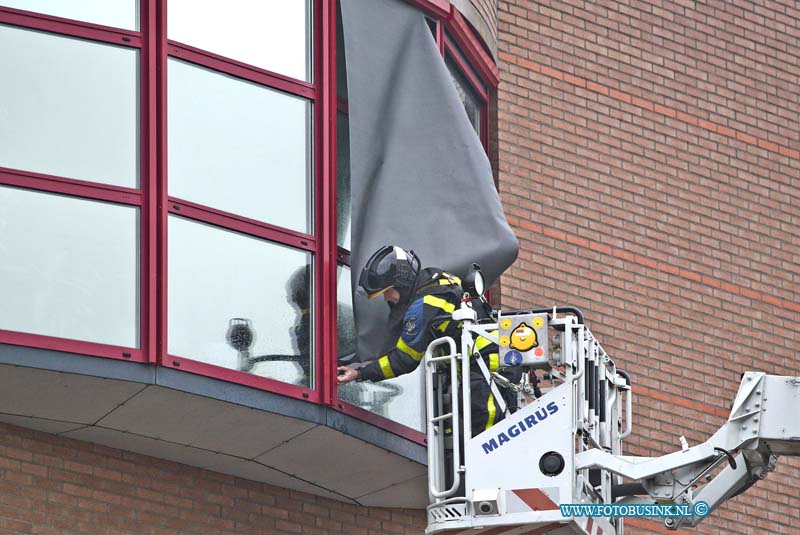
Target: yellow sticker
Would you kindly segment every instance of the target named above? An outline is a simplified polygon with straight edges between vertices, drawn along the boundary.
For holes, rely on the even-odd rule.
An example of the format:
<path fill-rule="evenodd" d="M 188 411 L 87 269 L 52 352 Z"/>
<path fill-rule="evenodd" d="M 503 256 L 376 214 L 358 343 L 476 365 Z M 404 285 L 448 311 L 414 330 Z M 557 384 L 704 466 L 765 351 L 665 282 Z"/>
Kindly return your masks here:
<path fill-rule="evenodd" d="M 501 336 L 499 339 L 499 345 L 502 347 L 508 347 L 510 343 L 510 338 L 507 336 Z"/>
<path fill-rule="evenodd" d="M 507 330 L 510 329 L 512 325 L 512 321 L 509 319 L 504 319 L 500 322 L 500 326 L 503 330 Z"/>
<path fill-rule="evenodd" d="M 541 328 L 544 324 L 544 320 L 540 317 L 535 317 L 532 322 L 533 327 L 536 328 Z"/>

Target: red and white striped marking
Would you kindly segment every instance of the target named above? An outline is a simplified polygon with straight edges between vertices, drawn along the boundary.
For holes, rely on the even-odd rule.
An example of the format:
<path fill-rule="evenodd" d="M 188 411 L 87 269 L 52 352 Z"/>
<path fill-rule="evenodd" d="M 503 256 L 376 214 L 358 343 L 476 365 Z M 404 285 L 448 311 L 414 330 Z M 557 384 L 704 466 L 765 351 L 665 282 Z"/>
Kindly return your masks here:
<path fill-rule="evenodd" d="M 604 518 L 595 518 L 589 517 L 587 518 L 577 518 L 575 519 L 579 526 L 583 528 L 588 535 L 615 535 L 615 530 L 611 524 Z"/>
<path fill-rule="evenodd" d="M 507 508 L 509 512 L 547 511 L 558 510 L 559 492 L 559 488 L 551 488 L 543 489 L 534 488 L 530 489 L 518 489 L 506 492 Z"/>

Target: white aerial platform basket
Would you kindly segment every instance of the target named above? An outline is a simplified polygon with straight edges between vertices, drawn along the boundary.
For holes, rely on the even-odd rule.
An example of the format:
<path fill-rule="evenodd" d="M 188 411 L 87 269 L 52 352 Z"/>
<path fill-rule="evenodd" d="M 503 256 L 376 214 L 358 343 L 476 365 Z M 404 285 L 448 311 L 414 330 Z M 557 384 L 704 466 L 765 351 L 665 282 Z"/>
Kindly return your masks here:
<path fill-rule="evenodd" d="M 464 321 L 460 352 L 453 339 L 438 339 L 426 352 L 426 391 L 428 402 L 429 477 L 431 505 L 428 509 L 428 534 L 447 533 L 536 534 L 614 534 L 621 530 L 621 520 L 614 525 L 606 519 L 563 517 L 559 504 L 602 502 L 605 497 L 610 501 L 611 476 L 589 484 L 589 469 L 577 474 L 574 467 L 575 455 L 594 444 L 618 453 L 622 437 L 623 391 L 629 390 L 626 381 L 617 375 L 613 364 L 582 323 L 580 314 L 557 317 L 555 311 L 526 311 L 502 314 L 496 323 L 484 324 L 473 323 L 465 310 L 464 317 L 453 318 Z M 500 363 L 546 370 L 561 379 L 537 400 L 524 391 L 519 394 L 525 405 L 489 429 L 471 438 L 465 430 L 471 429 L 471 415 L 462 408 L 470 406 L 469 367 L 479 367 L 489 383 L 502 382 L 502 377 L 490 374 L 480 358 L 467 358 L 477 336 L 482 336 L 498 344 Z M 461 391 L 462 405 L 454 404 L 450 412 L 443 412 L 444 404 L 437 397 L 443 380 L 449 381 L 451 393 Z M 497 384 L 491 384 L 495 398 L 500 398 Z M 452 428 L 452 436 L 443 431 Z M 453 452 L 445 455 L 448 446 Z"/>
<path fill-rule="evenodd" d="M 778 455 L 800 456 L 800 377 L 745 372 L 727 422 L 706 442 L 690 447 L 681 436 L 682 450 L 655 458 L 623 456 L 621 441 L 631 433 L 632 397 L 629 376 L 617 368 L 585 325 L 580 311 L 571 307 L 499 313 L 495 322 L 478 322 L 472 308 L 466 303 L 451 316 L 463 324 L 460 344 L 448 337 L 435 340 L 425 354 L 429 486 L 428 535 L 456 534 L 517 535 L 622 535 L 624 518 L 563 516 L 560 504 L 603 505 L 602 511 L 643 506 L 642 511 L 656 511 L 656 504 L 676 506 L 658 520 L 669 529 L 696 525 L 724 501 L 743 492 L 774 469 Z M 496 400 L 502 401 L 501 387 L 517 391 L 520 408 L 513 413 L 500 404 L 505 417 L 489 428 L 471 437 L 471 373 L 479 369 Z M 481 355 L 472 353 L 479 336 L 498 344 L 499 373 L 488 369 Z M 538 394 L 529 381 L 534 370 L 545 370 L 551 386 Z M 512 381 L 502 368 L 525 370 Z M 729 464 L 713 476 L 715 467 Z"/>

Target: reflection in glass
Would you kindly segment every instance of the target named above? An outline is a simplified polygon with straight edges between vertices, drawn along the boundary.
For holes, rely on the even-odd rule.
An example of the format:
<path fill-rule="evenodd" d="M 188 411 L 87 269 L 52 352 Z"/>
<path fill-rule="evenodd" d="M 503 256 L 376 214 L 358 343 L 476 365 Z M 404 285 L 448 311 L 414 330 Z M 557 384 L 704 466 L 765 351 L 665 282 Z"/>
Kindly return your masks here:
<path fill-rule="evenodd" d="M 135 348 L 139 346 L 138 259 L 138 208 L 0 186 L 0 329 Z"/>
<path fill-rule="evenodd" d="M 314 386 L 313 353 L 313 316 L 311 306 L 313 302 L 312 259 L 310 254 L 230 231 L 173 216 L 169 218 L 168 319 L 168 350 L 170 354 L 307 387 Z"/>
<path fill-rule="evenodd" d="M 348 250 L 351 248 L 351 205 L 349 116 L 346 111 L 338 111 L 337 116 L 337 176 L 336 203 L 337 225 L 337 245 Z M 346 105 L 348 101 L 348 94 L 346 60 L 341 17 L 341 10 L 337 8 L 337 46 L 336 50 L 337 82 L 337 99 Z"/>
<path fill-rule="evenodd" d="M 437 24 L 436 20 L 426 16 L 425 19 L 430 31 L 434 37 L 434 39 L 436 38 L 437 30 Z"/>
<path fill-rule="evenodd" d="M 309 101 L 173 59 L 169 63 L 168 106 L 168 149 L 169 195 L 305 233 L 311 229 L 311 167 L 310 144 L 311 105 Z"/>
<path fill-rule="evenodd" d="M 350 276 L 351 272 L 349 267 L 340 264 L 337 268 L 337 330 L 338 360 L 343 364 L 349 364 L 355 355 L 356 351 L 356 337 L 352 304 Z"/>
<path fill-rule="evenodd" d="M 396 378 L 375 383 L 365 382 L 354 382 L 338 387 L 339 398 L 350 403 L 424 433 L 425 428 L 424 383 L 423 367 L 419 366 L 414 372 Z M 339 346 L 338 351 L 340 364 L 349 364 L 356 348 L 355 342 L 356 338 L 352 312 L 351 270 L 344 266 L 339 266 L 337 278 L 337 293 L 339 320 L 338 330 Z"/>
<path fill-rule="evenodd" d="M 336 48 L 336 65 L 337 71 L 336 75 L 337 87 L 337 100 L 347 102 L 348 96 L 346 56 L 345 51 L 342 20 L 341 17 L 341 7 L 339 2 L 336 2 L 337 6 Z"/>
<path fill-rule="evenodd" d="M 349 135 L 349 115 L 340 112 L 337 116 L 337 179 L 336 202 L 337 228 L 337 244 L 341 247 L 350 250 L 351 246 L 351 193 Z"/>
<path fill-rule="evenodd" d="M 97 24 L 138 31 L 139 27 L 139 1 L 133 0 L 0 0 L 0 6 L 8 7 Z"/>
<path fill-rule="evenodd" d="M 454 62 L 448 59 L 446 64 L 464 107 L 470 122 L 476 133 L 480 136 L 481 130 L 481 116 L 482 100 L 465 76 L 460 71 Z"/>
<path fill-rule="evenodd" d="M 0 25 L 0 50 L 14 52 L 0 54 L 0 166 L 134 188 L 138 186 L 138 50 L 94 43 L 88 41 Z"/>
<path fill-rule="evenodd" d="M 258 67 L 305 81 L 311 81 L 311 0 L 228 0 L 223 4 L 209 0 L 168 0 L 168 38 L 176 41 Z"/>

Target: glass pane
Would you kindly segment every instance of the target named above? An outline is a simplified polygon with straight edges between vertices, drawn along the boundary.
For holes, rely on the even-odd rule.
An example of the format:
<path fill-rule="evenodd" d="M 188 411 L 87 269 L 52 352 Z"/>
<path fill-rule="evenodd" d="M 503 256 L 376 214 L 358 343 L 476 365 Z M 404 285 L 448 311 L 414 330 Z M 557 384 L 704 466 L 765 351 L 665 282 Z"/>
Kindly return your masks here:
<path fill-rule="evenodd" d="M 449 31 L 445 30 L 446 41 L 447 45 L 447 54 L 446 61 L 452 61 L 452 56 L 457 56 L 461 65 L 464 65 L 467 71 L 476 82 L 478 86 L 483 92 L 487 92 L 487 88 L 462 51 Z M 456 70 L 460 69 L 453 64 L 450 70 Z"/>
<path fill-rule="evenodd" d="M 308 233 L 311 228 L 311 105 L 309 101 L 177 60 L 170 60 L 168 92 L 168 178 L 170 195 L 294 230 Z"/>
<path fill-rule="evenodd" d="M 419 366 L 414 372 L 396 378 L 375 383 L 365 382 L 354 382 L 338 387 L 339 398 L 350 403 L 424 433 L 425 429 L 424 378 L 423 367 Z M 344 266 L 338 266 L 337 290 L 339 319 L 338 331 L 340 363 L 349 364 L 348 356 L 355 352 L 355 332 L 352 313 L 352 299 L 350 269 Z"/>
<path fill-rule="evenodd" d="M 341 10 L 339 2 L 336 2 L 337 6 L 336 48 L 337 86 L 337 99 L 341 102 L 347 102 L 348 98 L 346 57 L 343 33 L 343 27 L 341 17 Z"/>
<path fill-rule="evenodd" d="M 340 264 L 337 269 L 337 322 L 338 358 L 343 364 L 347 364 L 352 359 L 356 352 L 356 338 L 351 293 L 351 271 L 349 267 Z"/>
<path fill-rule="evenodd" d="M 138 286 L 139 273 L 138 244 L 139 212 L 138 208 L 0 186 L 0 314 L 0 329 L 94 342 L 135 348 L 139 346 L 139 319 Z"/>
<path fill-rule="evenodd" d="M 173 40 L 261 68 L 302 80 L 311 81 L 312 64 L 311 59 L 311 23 L 312 17 L 310 0 L 228 0 L 224 3 L 207 0 L 168 0 L 168 38 Z"/>
<path fill-rule="evenodd" d="M 337 214 L 337 244 L 341 247 L 350 250 L 351 246 L 351 205 L 349 116 L 346 111 L 338 111 L 337 116 L 337 173 L 336 177 L 337 183 L 336 196 L 337 202 L 336 206 Z M 348 98 L 347 89 L 347 78 L 346 61 L 341 18 L 341 10 L 337 8 L 337 47 L 336 51 L 337 65 L 337 97 L 340 103 L 346 103 Z"/>
<path fill-rule="evenodd" d="M 338 113 L 337 118 L 337 189 L 336 193 L 337 227 L 337 244 L 346 249 L 351 250 L 351 196 L 350 173 L 349 128 L 349 116 L 344 113 Z"/>
<path fill-rule="evenodd" d="M 168 317 L 168 350 L 170 354 L 307 387 L 313 387 L 313 294 L 311 277 L 312 261 L 311 254 L 234 232 L 172 216 L 169 220 Z"/>
<path fill-rule="evenodd" d="M 139 165 L 138 92 L 138 50 L 0 25 L 0 50 L 14 52 L 0 54 L 0 70 L 3 82 L 0 86 L 0 166 L 35 172 L 129 187 L 138 187 Z"/>
<path fill-rule="evenodd" d="M 437 30 L 437 21 L 431 18 L 426 16 L 425 19 L 430 31 L 434 37 L 434 39 L 436 38 Z"/>
<path fill-rule="evenodd" d="M 465 76 L 459 70 L 455 63 L 448 59 L 446 63 L 449 71 L 473 128 L 480 137 L 481 130 L 480 117 L 481 116 L 482 100 Z"/>
<path fill-rule="evenodd" d="M 0 5 L 65 18 L 103 25 L 138 31 L 139 27 L 139 1 L 133 0 L 0 0 Z"/>

